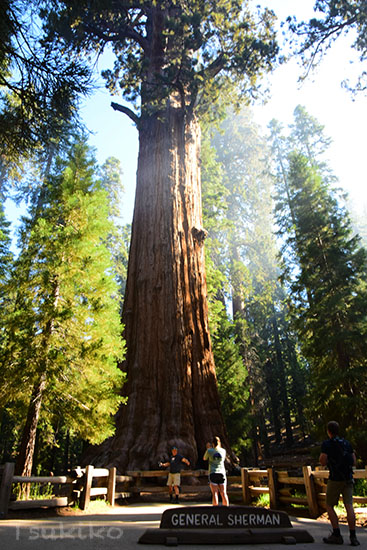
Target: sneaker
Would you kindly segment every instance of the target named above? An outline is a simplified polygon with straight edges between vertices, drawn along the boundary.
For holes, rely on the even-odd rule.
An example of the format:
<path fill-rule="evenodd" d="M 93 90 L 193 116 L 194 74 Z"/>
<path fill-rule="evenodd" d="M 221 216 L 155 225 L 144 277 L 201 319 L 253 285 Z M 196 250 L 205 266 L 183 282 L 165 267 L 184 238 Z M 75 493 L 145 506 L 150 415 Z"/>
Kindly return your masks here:
<path fill-rule="evenodd" d="M 323 540 L 324 543 L 331 544 L 337 544 L 342 545 L 343 543 L 343 537 L 340 535 L 336 535 L 333 533 L 331 533 L 328 537 L 324 537 Z"/>
<path fill-rule="evenodd" d="M 359 546 L 360 544 L 360 543 L 356 537 L 351 537 L 350 540 L 350 545 L 353 546 Z"/>

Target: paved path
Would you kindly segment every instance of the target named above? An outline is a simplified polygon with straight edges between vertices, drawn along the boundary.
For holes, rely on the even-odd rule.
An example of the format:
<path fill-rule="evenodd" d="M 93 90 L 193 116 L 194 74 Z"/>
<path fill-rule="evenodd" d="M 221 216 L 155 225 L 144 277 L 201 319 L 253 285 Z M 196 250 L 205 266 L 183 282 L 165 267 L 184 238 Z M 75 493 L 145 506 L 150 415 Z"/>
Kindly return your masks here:
<path fill-rule="evenodd" d="M 126 506 L 118 506 L 100 514 L 72 516 L 38 519 L 9 519 L 0 521 L 0 550 L 119 550 L 144 549 L 161 550 L 168 547 L 161 545 L 146 545 L 138 544 L 139 536 L 149 527 L 159 527 L 161 515 L 165 509 L 175 506 L 167 504 L 130 504 Z M 297 550 L 325 550 L 329 547 L 322 542 L 322 537 L 329 533 L 329 523 L 302 518 L 296 518 L 290 517 L 293 527 L 305 529 L 315 538 L 315 543 L 297 543 Z M 257 544 L 255 550 L 284 550 L 284 544 Z M 359 527 L 357 534 L 361 544 L 361 548 L 367 548 L 367 530 Z M 210 548 L 226 550 L 243 550 L 244 545 L 211 545 Z M 346 545 L 349 545 L 348 528 L 342 524 L 341 529 Z M 181 546 L 195 550 L 203 549 L 203 545 L 183 545 Z"/>

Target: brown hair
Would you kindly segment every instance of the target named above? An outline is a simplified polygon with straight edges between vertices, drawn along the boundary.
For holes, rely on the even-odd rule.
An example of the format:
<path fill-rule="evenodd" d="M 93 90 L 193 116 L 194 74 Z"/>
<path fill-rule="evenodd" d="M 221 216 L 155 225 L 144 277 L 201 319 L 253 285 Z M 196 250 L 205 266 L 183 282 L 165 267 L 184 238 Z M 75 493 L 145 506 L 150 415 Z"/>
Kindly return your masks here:
<path fill-rule="evenodd" d="M 219 437 L 218 436 L 214 436 L 213 439 L 213 445 L 214 447 L 221 446 L 221 441 Z"/>

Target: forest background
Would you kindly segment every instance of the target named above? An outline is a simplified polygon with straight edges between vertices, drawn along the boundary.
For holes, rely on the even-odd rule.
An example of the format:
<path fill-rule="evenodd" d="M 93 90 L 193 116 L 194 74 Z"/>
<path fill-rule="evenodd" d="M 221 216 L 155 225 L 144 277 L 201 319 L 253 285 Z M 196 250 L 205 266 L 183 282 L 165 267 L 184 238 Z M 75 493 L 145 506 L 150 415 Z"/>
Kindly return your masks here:
<path fill-rule="evenodd" d="M 223 412 L 232 448 L 245 461 L 255 462 L 282 446 L 291 447 L 297 440 L 321 436 L 320 421 L 338 406 L 344 429 L 351 431 L 361 414 L 365 383 L 363 350 L 366 332 L 366 267 L 365 252 L 367 235 L 363 199 L 363 134 L 354 129 L 363 124 L 366 102 L 360 94 L 353 98 L 347 89 L 327 91 L 338 129 L 346 111 L 359 114 L 347 115 L 348 130 L 343 130 L 345 141 L 339 141 L 333 159 L 329 132 L 325 108 L 318 117 L 325 82 L 314 81 L 319 105 L 298 100 L 307 96 L 312 74 L 300 88 L 296 81 L 303 69 L 292 61 L 278 69 L 281 92 L 269 76 L 269 85 L 276 100 L 263 107 L 243 108 L 239 113 L 229 112 L 221 127 L 205 125 L 202 158 L 204 227 L 207 231 L 206 258 L 210 306 L 210 326 Z M 99 281 L 68 299 L 76 305 L 98 291 L 115 297 L 115 305 L 103 305 L 110 312 L 123 300 L 129 232 L 136 164 L 137 136 L 132 124 L 110 108 L 108 92 L 98 91 L 82 109 L 84 121 L 92 134 L 88 142 L 96 147 L 99 169 L 83 138 L 67 150 L 53 175 L 53 187 L 42 189 L 42 216 L 40 216 L 39 188 L 28 196 L 27 219 L 20 222 L 21 236 L 11 277 L 3 288 L 19 294 L 24 277 L 24 296 L 34 295 L 40 284 L 39 277 L 29 285 L 29 271 L 40 275 L 46 260 L 69 247 L 84 269 L 91 263 L 90 236 L 94 230 L 109 244 L 100 254 L 110 251 L 110 264 L 101 264 L 99 254 L 92 270 L 99 264 Z M 104 413 L 108 418 L 121 402 L 112 390 L 122 382 L 113 365 L 123 355 L 123 344 L 117 344 L 118 325 L 111 331 L 116 340 L 105 343 L 107 350 L 96 345 L 81 351 L 84 360 L 90 350 L 92 358 L 86 379 L 93 377 L 96 392 L 92 400 L 102 404 L 95 417 L 84 424 L 77 403 L 84 402 L 83 387 L 65 397 L 65 388 L 73 379 L 73 373 L 65 372 L 66 362 L 59 361 L 38 429 L 34 460 L 37 471 L 66 469 L 76 462 L 86 441 L 99 442 L 112 432 L 111 422 L 98 424 Z M 24 352 L 24 340 L 19 339 L 12 372 L 2 356 L 6 391 L 16 384 L 18 389 L 2 410 L 1 433 L 1 463 L 17 455 L 27 409 L 27 393 L 42 386 L 42 376 L 36 387 L 13 374 L 19 371 L 19 354 Z M 52 231 L 39 225 L 41 220 L 75 219 L 76 212 L 83 218 L 83 207 L 92 208 L 102 216 L 98 229 L 87 227 L 85 259 L 81 253 L 81 232 L 76 240 L 61 234 L 61 241 L 43 257 L 36 257 L 41 241 L 45 251 Z M 349 36 L 346 42 L 338 42 L 327 55 L 338 59 L 338 72 L 333 64 L 334 83 L 327 74 L 328 85 L 338 86 L 347 75 L 353 80 L 361 71 L 359 63 L 348 75 L 341 59 L 355 56 Z M 335 368 L 328 358 L 332 349 L 338 354 L 338 331 L 350 333 L 344 366 L 338 359 L 339 379 L 335 381 Z M 35 308 L 32 296 L 32 307 L 23 307 L 28 316 L 23 328 L 25 334 L 33 322 L 32 340 L 37 342 L 44 296 Z M 351 180 L 362 182 L 354 196 L 357 207 L 336 190 L 338 178 L 345 189 Z M 109 355 L 110 396 L 96 390 L 106 378 L 106 372 L 100 372 L 101 358 L 105 361 Z M 327 262 L 321 265 L 311 243 L 321 235 L 330 238 L 322 253 Z M 346 303 L 353 314 L 344 323 L 327 323 L 334 306 L 337 318 Z M 58 280 L 50 279 L 47 299 L 56 305 L 62 272 Z M 281 18 L 293 13 L 289 2 L 273 2 L 271 7 Z M 43 322 L 48 336 L 60 338 L 46 308 Z M 352 436 L 362 457 L 366 457 L 363 428 Z M 83 182 L 69 179 L 76 164 L 85 170 Z M 306 225 L 315 204 L 323 206 L 312 228 Z M 310 18 L 313 2 L 304 3 L 301 18 Z M 287 105 L 288 114 L 280 119 L 279 95 Z M 15 222 L 16 210 L 7 202 L 6 216 Z M 57 415 L 51 399 L 62 393 L 62 408 L 58 401 Z M 328 57 L 318 68 L 320 78 L 325 77 Z M 331 386 L 340 400 L 329 400 L 328 390 Z M 102 274 L 114 269 L 115 276 L 106 282 Z M 108 219 L 118 228 L 119 238 L 114 237 Z M 297 89 L 291 101 L 284 89 Z M 63 309 L 59 322 L 65 327 L 67 316 Z M 60 372 L 65 373 L 64 384 L 56 385 Z M 31 225 L 35 242 L 26 240 Z M 77 325 L 70 328 L 70 340 L 78 329 Z M 27 347 L 38 352 L 43 343 L 31 346 Z M 360 243 L 352 237 L 356 232 L 363 238 Z M 340 93 L 342 108 L 334 101 Z M 285 70 L 292 73 L 285 85 Z M 352 266 L 349 278 L 344 266 Z M 72 204 L 77 193 L 81 203 Z M 100 331 L 96 315 L 95 334 Z M 320 280 L 326 285 L 320 295 Z M 10 350 L 3 347 L 6 360 Z M 86 312 L 80 314 L 85 325 Z M 319 323 L 315 330 L 315 313 Z M 88 308 L 94 307 L 89 297 Z M 329 279 L 331 261 L 333 274 Z"/>

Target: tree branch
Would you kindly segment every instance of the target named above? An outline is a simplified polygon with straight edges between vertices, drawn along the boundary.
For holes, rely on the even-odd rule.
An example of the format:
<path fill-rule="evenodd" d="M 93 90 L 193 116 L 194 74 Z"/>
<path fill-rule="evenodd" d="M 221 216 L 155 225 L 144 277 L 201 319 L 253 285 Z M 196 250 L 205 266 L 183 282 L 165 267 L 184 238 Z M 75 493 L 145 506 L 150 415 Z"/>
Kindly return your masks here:
<path fill-rule="evenodd" d="M 219 55 L 209 66 L 198 73 L 199 74 L 201 74 L 204 78 L 208 79 L 212 79 L 213 78 L 223 69 L 225 60 L 224 61 L 224 56 L 223 52 L 219 54 Z"/>
<path fill-rule="evenodd" d="M 140 45 L 142 49 L 146 52 L 149 46 L 147 39 L 141 35 L 134 29 L 126 25 L 121 30 L 115 31 L 114 35 L 109 34 L 110 28 L 104 31 L 97 26 L 90 23 L 84 24 L 84 28 L 95 34 L 98 38 L 107 42 L 113 42 L 122 40 L 126 38 L 131 39 Z"/>
<path fill-rule="evenodd" d="M 135 123 L 137 127 L 139 127 L 140 119 L 140 117 L 130 109 L 119 104 L 114 102 L 111 102 L 111 106 L 115 111 L 119 111 L 126 115 Z"/>
<path fill-rule="evenodd" d="M 332 24 L 328 27 L 326 25 L 328 21 L 325 22 L 325 29 L 316 29 L 316 34 L 315 38 L 309 38 L 309 40 L 304 43 L 299 52 L 302 55 L 309 49 L 314 46 L 314 50 L 311 54 L 310 59 L 306 66 L 306 72 L 302 79 L 303 80 L 307 78 L 311 69 L 315 65 L 315 60 L 320 50 L 322 55 L 322 48 L 329 39 L 335 40 L 345 28 L 353 25 L 356 21 L 358 17 L 354 16 L 349 19 L 340 23 Z M 301 31 L 297 32 L 297 36 L 307 35 L 311 30 L 306 31 Z M 326 44 L 326 49 L 331 46 Z M 308 25 L 308 29 L 310 29 L 310 22 Z M 332 36 L 336 34 L 336 38 Z"/>

